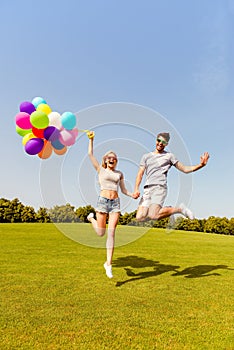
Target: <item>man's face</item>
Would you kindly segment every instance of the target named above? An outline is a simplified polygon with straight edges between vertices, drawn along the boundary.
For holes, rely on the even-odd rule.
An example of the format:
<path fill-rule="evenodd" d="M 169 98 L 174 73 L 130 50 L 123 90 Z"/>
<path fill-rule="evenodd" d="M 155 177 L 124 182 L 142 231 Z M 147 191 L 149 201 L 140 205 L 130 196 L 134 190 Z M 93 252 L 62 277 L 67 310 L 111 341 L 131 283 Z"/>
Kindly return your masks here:
<path fill-rule="evenodd" d="M 157 137 L 156 142 L 156 149 L 159 153 L 163 152 L 165 147 L 166 147 L 168 143 L 165 138 L 160 135 L 160 136 Z"/>

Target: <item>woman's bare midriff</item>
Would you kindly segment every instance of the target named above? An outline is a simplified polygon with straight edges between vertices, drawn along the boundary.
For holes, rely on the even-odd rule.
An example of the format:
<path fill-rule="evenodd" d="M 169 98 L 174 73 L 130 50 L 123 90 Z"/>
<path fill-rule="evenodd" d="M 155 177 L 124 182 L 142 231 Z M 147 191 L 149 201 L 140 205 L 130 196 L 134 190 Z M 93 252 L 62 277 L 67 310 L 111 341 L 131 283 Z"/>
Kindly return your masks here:
<path fill-rule="evenodd" d="M 118 198 L 118 193 L 117 191 L 109 190 L 101 190 L 100 195 L 100 196 L 110 199 L 114 199 Z"/>

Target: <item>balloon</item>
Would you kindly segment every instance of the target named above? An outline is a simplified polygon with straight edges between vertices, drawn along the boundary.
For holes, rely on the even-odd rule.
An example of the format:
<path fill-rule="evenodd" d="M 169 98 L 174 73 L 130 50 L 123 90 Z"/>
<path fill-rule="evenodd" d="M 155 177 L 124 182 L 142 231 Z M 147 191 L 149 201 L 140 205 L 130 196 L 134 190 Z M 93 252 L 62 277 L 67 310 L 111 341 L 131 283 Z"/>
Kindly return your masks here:
<path fill-rule="evenodd" d="M 56 128 L 60 130 L 62 128 L 61 119 L 61 115 L 57 112 L 52 112 L 48 115 L 49 119 L 49 125 L 51 126 L 55 126 Z"/>
<path fill-rule="evenodd" d="M 17 114 L 15 118 L 16 124 L 16 125 L 22 129 L 28 129 L 32 128 L 32 125 L 30 121 L 30 115 L 28 113 L 24 112 L 21 112 Z"/>
<path fill-rule="evenodd" d="M 66 153 L 67 149 L 67 147 L 65 146 L 60 150 L 54 148 L 54 153 L 56 153 L 58 155 L 62 155 Z"/>
<path fill-rule="evenodd" d="M 32 132 L 32 129 L 21 129 L 20 127 L 16 126 L 16 131 L 20 136 L 24 136 L 29 133 Z"/>
<path fill-rule="evenodd" d="M 25 145 L 30 139 L 35 138 L 35 135 L 31 132 L 27 134 L 23 137 L 22 142 L 22 144 Z"/>
<path fill-rule="evenodd" d="M 48 115 L 41 111 L 36 111 L 31 114 L 30 119 L 32 126 L 34 126 L 36 128 L 41 129 L 46 128 L 49 124 L 49 120 Z"/>
<path fill-rule="evenodd" d="M 44 138 L 44 130 L 46 129 L 40 129 L 33 127 L 32 128 L 32 132 L 35 136 L 36 137 L 40 138 Z"/>
<path fill-rule="evenodd" d="M 42 103 L 37 106 L 37 111 L 41 111 L 48 115 L 49 114 L 52 112 L 51 107 L 46 104 Z"/>
<path fill-rule="evenodd" d="M 43 148 L 42 149 L 38 154 L 38 156 L 42 159 L 46 159 L 50 157 L 52 153 L 53 149 L 51 143 L 49 141 L 45 141 L 44 144 Z"/>
<path fill-rule="evenodd" d="M 39 153 L 43 148 L 44 144 L 44 141 L 42 139 L 38 138 L 31 138 L 25 145 L 25 151 L 30 155 L 35 155 Z"/>
<path fill-rule="evenodd" d="M 68 130 L 72 130 L 75 127 L 76 123 L 76 117 L 73 113 L 69 112 L 66 112 L 62 114 L 61 118 L 61 122 L 63 127 Z"/>
<path fill-rule="evenodd" d="M 54 148 L 54 149 L 58 150 L 62 150 L 64 147 L 64 145 L 58 140 L 54 140 L 56 141 L 52 141 L 51 143 Z"/>
<path fill-rule="evenodd" d="M 54 141 L 59 139 L 60 133 L 58 129 L 56 127 L 52 126 L 48 126 L 44 131 L 44 137 L 45 139 L 50 141 Z"/>
<path fill-rule="evenodd" d="M 78 135 L 78 128 L 74 128 L 72 131 L 72 135 L 73 134 L 76 139 Z"/>
<path fill-rule="evenodd" d="M 51 108 L 42 97 L 34 97 L 32 102 L 24 101 L 20 104 L 19 108 L 20 112 L 15 117 L 16 131 L 22 138 L 22 143 L 24 146 L 25 152 L 31 155 L 38 155 L 39 158 L 46 159 L 50 157 L 53 151 L 55 154 L 62 155 L 66 153 L 69 146 L 75 144 L 78 133 L 78 129 L 76 126 L 76 116 L 71 112 L 65 112 L 61 115 L 57 112 L 52 112 Z"/>
<path fill-rule="evenodd" d="M 25 101 L 21 103 L 20 106 L 20 112 L 25 112 L 29 114 L 33 113 L 36 109 L 34 105 L 31 102 Z"/>
<path fill-rule="evenodd" d="M 66 146 L 70 146 L 74 144 L 76 140 L 76 138 L 73 134 L 72 131 L 64 129 L 64 130 L 61 131 L 60 134 L 59 140 L 62 144 Z"/>
<path fill-rule="evenodd" d="M 35 97 L 32 101 L 32 103 L 35 107 L 36 109 L 38 105 L 43 103 L 46 104 L 46 101 L 41 97 Z"/>

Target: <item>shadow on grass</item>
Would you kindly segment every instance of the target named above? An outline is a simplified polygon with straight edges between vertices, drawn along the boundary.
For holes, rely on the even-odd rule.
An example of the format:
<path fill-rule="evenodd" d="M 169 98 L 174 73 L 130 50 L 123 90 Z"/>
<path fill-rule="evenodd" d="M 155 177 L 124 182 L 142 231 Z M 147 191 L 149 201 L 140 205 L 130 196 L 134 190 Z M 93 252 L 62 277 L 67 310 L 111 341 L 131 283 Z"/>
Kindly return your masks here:
<path fill-rule="evenodd" d="M 230 268 L 226 265 L 197 265 L 197 266 L 185 268 L 185 269 L 179 272 L 178 270 L 176 273 L 172 274 L 172 276 L 185 276 L 185 278 L 197 278 L 213 276 L 220 276 L 220 273 L 215 272 L 213 273 L 209 273 L 211 272 L 218 269 L 234 270 L 234 269 Z"/>
<path fill-rule="evenodd" d="M 125 269 L 127 276 L 132 277 L 124 281 L 119 281 L 116 283 L 116 287 L 120 287 L 124 284 L 147 278 L 157 276 L 170 271 L 174 271 L 173 276 L 183 276 L 186 278 L 197 278 L 213 276 L 220 276 L 218 272 L 210 273 L 215 270 L 220 269 L 234 270 L 225 265 L 199 265 L 191 267 L 186 268 L 181 271 L 177 270 L 181 267 L 168 264 L 162 264 L 158 261 L 151 260 L 136 256 L 127 256 L 116 259 L 113 263 L 113 267 L 122 267 Z M 149 271 L 142 271 L 138 273 L 134 273 L 133 269 L 144 268 L 148 267 L 154 268 Z"/>

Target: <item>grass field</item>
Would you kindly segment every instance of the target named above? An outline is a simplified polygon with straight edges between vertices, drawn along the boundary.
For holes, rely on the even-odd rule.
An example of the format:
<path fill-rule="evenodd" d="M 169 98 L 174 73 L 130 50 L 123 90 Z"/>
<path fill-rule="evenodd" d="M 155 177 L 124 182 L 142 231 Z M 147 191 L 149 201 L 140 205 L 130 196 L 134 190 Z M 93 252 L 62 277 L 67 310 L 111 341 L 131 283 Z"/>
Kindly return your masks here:
<path fill-rule="evenodd" d="M 139 235 L 138 228 L 128 227 L 119 227 L 117 235 L 129 236 L 133 242 L 119 247 L 115 249 L 113 268 L 114 278 L 110 280 L 105 275 L 103 264 L 105 260 L 105 250 L 80 244 L 63 235 L 54 224 L 0 224 L 1 294 L 1 331 L 0 348 L 4 350 L 38 349 L 42 350 L 53 349 L 122 350 L 181 349 L 194 350 L 229 350 L 234 349 L 234 237 L 191 232 L 173 231 L 167 234 L 165 230 L 151 229 L 135 241 L 131 238 Z M 71 231 L 77 230 L 91 238 L 94 233 L 89 224 L 70 224 Z"/>

